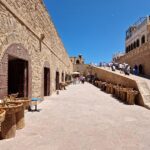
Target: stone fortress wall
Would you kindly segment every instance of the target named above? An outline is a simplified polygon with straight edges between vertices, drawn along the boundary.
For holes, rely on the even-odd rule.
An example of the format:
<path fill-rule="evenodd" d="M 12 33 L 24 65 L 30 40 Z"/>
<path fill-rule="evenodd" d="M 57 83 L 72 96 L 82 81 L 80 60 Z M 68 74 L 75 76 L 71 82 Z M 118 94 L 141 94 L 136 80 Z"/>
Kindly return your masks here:
<path fill-rule="evenodd" d="M 8 94 L 8 55 L 12 55 L 19 58 L 23 59 L 28 60 L 29 64 L 29 92 L 31 97 L 43 97 L 43 70 L 44 66 L 49 67 L 50 69 L 50 93 L 53 93 L 56 89 L 56 71 L 58 71 L 60 75 L 60 82 L 62 79 L 62 72 L 64 75 L 72 73 L 73 66 L 66 51 L 62 42 L 47 11 L 42 1 L 43 0 L 0 0 L 0 97 Z M 27 54 L 28 58 L 24 58 Z"/>
<path fill-rule="evenodd" d="M 126 53 L 122 56 L 117 57 L 115 60 L 116 62 L 121 63 L 127 63 L 133 68 L 135 64 L 138 66 L 142 65 L 143 69 L 143 75 L 145 75 L 149 77 L 150 75 L 149 59 L 150 57 L 150 17 L 148 16 L 149 17 L 144 17 L 144 20 L 139 23 L 138 25 L 134 25 L 129 28 L 130 29 L 134 30 L 132 31 L 131 32 L 131 36 L 128 37 L 127 35 L 125 43 L 126 49 Z"/>
<path fill-rule="evenodd" d="M 131 64 L 129 65 L 133 68 L 135 64 L 139 66 L 141 63 L 143 67 L 143 71 L 144 75 L 148 76 L 149 78 L 150 74 L 150 65 L 149 67 L 150 62 L 149 64 L 150 58 L 149 60 L 150 56 L 150 42 L 148 42 L 144 44 L 138 48 L 135 49 L 129 52 L 123 56 L 122 56 L 119 58 L 117 60 L 118 63 L 124 63 Z"/>

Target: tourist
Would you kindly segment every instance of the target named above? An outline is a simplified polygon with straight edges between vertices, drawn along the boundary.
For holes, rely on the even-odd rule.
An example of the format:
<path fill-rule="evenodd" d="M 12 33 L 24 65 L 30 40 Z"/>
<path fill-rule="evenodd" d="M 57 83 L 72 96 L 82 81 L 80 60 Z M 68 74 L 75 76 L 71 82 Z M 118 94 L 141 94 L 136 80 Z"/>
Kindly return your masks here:
<path fill-rule="evenodd" d="M 134 75 L 138 75 L 138 67 L 135 63 L 133 70 Z"/>
<path fill-rule="evenodd" d="M 76 84 L 76 78 L 74 76 L 73 80 L 73 84 Z"/>
<path fill-rule="evenodd" d="M 116 68 L 114 64 L 111 66 L 112 71 L 116 71 Z"/>
<path fill-rule="evenodd" d="M 120 63 L 118 67 L 120 71 L 121 75 L 123 72 L 124 67 L 123 64 Z"/>
<path fill-rule="evenodd" d="M 85 77 L 83 75 L 82 78 L 81 82 L 83 85 L 85 81 Z"/>
<path fill-rule="evenodd" d="M 131 67 L 128 65 L 126 65 L 124 71 L 125 75 L 130 75 L 130 73 Z"/>
<path fill-rule="evenodd" d="M 99 67 L 102 67 L 102 62 L 100 62 Z"/>

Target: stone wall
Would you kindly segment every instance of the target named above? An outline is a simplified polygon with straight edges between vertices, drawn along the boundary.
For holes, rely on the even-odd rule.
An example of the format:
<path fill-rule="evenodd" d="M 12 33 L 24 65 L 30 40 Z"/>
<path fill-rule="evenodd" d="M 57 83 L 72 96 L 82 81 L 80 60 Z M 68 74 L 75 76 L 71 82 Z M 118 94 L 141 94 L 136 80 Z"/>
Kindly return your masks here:
<path fill-rule="evenodd" d="M 116 84 L 116 85 L 120 85 L 131 88 L 134 88 L 138 90 L 137 86 L 135 81 L 127 77 L 123 76 L 119 74 L 114 73 L 110 71 L 100 68 L 94 67 L 92 67 L 92 74 L 97 76 L 100 80 L 105 81 L 109 83 Z"/>
<path fill-rule="evenodd" d="M 150 76 L 149 57 L 150 59 L 150 42 L 148 42 L 144 44 L 138 48 L 135 49 L 117 59 L 117 62 L 121 63 L 125 63 L 123 62 L 127 63 L 133 68 L 135 64 L 139 65 L 142 64 L 144 70 L 144 74 L 148 76 Z"/>
<path fill-rule="evenodd" d="M 86 76 L 87 75 L 90 73 L 90 65 L 84 64 L 75 64 L 74 66 L 73 64 L 73 68 L 74 72 L 80 72 L 81 74 Z"/>
<path fill-rule="evenodd" d="M 118 84 L 122 85 L 126 87 L 129 87 L 137 89 L 137 87 L 135 81 L 124 76 L 119 75 L 121 74 L 117 75 L 117 74 L 112 72 L 108 70 L 103 69 L 103 68 L 91 66 L 92 65 L 88 65 L 84 64 L 86 65 L 74 65 L 74 71 L 77 71 L 81 73 L 81 74 L 88 75 L 88 74 L 92 75 L 96 75 L 100 80 L 109 82 L 114 84 Z"/>
<path fill-rule="evenodd" d="M 150 94 L 149 87 L 148 87 L 146 82 L 144 81 L 142 81 L 130 78 L 130 75 L 129 77 L 127 76 L 122 75 L 119 73 L 118 75 L 116 72 L 112 72 L 112 71 L 97 67 L 91 67 L 92 74 L 95 75 L 102 81 L 110 83 L 117 85 L 121 85 L 125 87 L 137 89 L 135 90 L 139 91 L 139 96 L 137 98 L 136 102 L 138 105 L 149 107 L 150 98 Z"/>
<path fill-rule="evenodd" d="M 6 51 L 11 45 L 15 44 L 19 44 L 22 48 L 26 49 L 31 61 L 31 70 L 30 70 L 32 78 L 31 87 L 31 97 L 41 97 L 43 91 L 42 87 L 43 81 L 42 76 L 44 64 L 45 62 L 49 62 L 50 68 L 51 89 L 51 93 L 55 91 L 55 77 L 56 71 L 60 71 L 60 75 L 63 73 L 68 74 L 72 72 L 73 67 L 68 55 L 64 47 L 51 19 L 50 18 L 48 13 L 45 8 L 43 3 L 39 0 L 1 0 L 0 3 L 0 72 L 0 81 L 1 83 L 4 77 L 3 70 L 4 65 L 8 65 L 8 61 L 3 61 L 4 56 L 6 55 Z M 7 88 L 7 83 L 3 84 L 0 84 L 0 90 Z M 40 40 L 43 34 L 45 36 L 44 40 Z"/>

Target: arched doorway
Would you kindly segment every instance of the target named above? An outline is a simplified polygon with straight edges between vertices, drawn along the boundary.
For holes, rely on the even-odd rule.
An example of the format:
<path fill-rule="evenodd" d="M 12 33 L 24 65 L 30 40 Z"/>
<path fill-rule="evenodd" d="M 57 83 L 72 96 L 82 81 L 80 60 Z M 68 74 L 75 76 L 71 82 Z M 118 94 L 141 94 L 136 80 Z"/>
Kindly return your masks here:
<path fill-rule="evenodd" d="M 139 66 L 139 74 L 142 75 L 144 74 L 143 65 L 141 63 Z"/>
<path fill-rule="evenodd" d="M 17 93 L 19 94 L 18 97 L 31 97 L 31 61 L 28 52 L 23 46 L 22 44 L 12 44 L 12 45 L 8 47 L 8 48 L 5 52 L 3 57 L 0 63 L 0 70 L 1 74 L 0 75 L 0 98 L 4 98 L 3 97 L 8 95 L 9 94 Z"/>
<path fill-rule="evenodd" d="M 76 64 L 80 64 L 80 61 L 78 60 L 76 60 Z"/>
<path fill-rule="evenodd" d="M 69 74 L 65 73 L 65 82 L 69 81 L 68 80 L 68 75 Z"/>
<path fill-rule="evenodd" d="M 43 78 L 44 82 L 43 80 L 44 83 L 43 88 L 44 92 L 44 96 L 49 96 L 50 94 L 50 67 L 49 62 L 46 61 L 44 64 L 43 73 Z"/>
<path fill-rule="evenodd" d="M 56 71 L 56 90 L 59 90 L 59 73 L 60 72 Z"/>
<path fill-rule="evenodd" d="M 64 80 L 64 72 L 62 72 L 62 80 L 60 81 L 64 82 L 65 78 Z"/>

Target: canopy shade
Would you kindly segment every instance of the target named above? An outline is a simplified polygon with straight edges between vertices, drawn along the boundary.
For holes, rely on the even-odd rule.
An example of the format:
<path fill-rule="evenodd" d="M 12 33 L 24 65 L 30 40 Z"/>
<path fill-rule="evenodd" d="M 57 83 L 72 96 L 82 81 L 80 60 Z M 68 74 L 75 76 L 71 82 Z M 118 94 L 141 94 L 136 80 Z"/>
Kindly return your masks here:
<path fill-rule="evenodd" d="M 73 72 L 72 75 L 80 75 L 80 73 L 78 72 Z"/>

